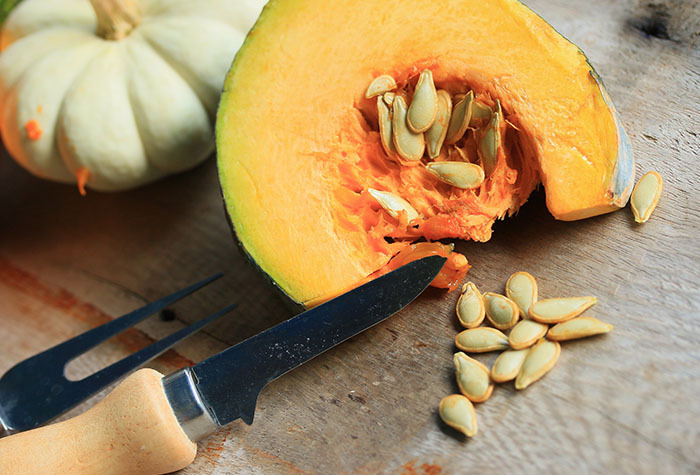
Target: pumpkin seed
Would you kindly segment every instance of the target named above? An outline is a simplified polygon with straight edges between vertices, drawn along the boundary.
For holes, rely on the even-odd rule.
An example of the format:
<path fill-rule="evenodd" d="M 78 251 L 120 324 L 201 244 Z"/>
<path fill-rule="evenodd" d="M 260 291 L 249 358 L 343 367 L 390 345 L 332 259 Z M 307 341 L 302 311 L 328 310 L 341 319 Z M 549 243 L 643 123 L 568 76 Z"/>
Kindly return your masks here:
<path fill-rule="evenodd" d="M 396 94 L 393 92 L 387 92 L 382 95 L 384 101 L 387 105 L 391 106 L 395 97 Z"/>
<path fill-rule="evenodd" d="M 474 328 L 479 326 L 483 321 L 485 317 L 485 308 L 482 296 L 475 284 L 470 281 L 462 287 L 462 294 L 458 300 L 456 310 L 459 322 L 464 328 Z"/>
<path fill-rule="evenodd" d="M 452 112 L 445 143 L 449 144 L 453 144 L 460 140 L 464 135 L 471 119 L 472 110 L 472 106 L 474 95 L 473 91 L 469 91 L 466 95 L 459 100 L 455 105 Z"/>
<path fill-rule="evenodd" d="M 425 138 L 427 142 L 428 154 L 431 159 L 438 157 L 446 136 L 448 127 L 450 121 L 452 106 L 452 102 L 448 92 L 442 90 L 437 91 L 438 103 L 438 107 L 436 116 L 432 125 L 425 133 Z"/>
<path fill-rule="evenodd" d="M 508 339 L 505 334 L 495 328 L 483 327 L 478 327 L 462 331 L 455 337 L 455 344 L 460 350 L 475 353 L 487 352 L 491 351 L 504 350 L 509 348 Z"/>
<path fill-rule="evenodd" d="M 365 97 L 369 99 L 376 96 L 384 94 L 386 92 L 391 91 L 397 88 L 397 85 L 393 77 L 386 75 L 381 75 L 374 79 L 370 84 L 366 92 Z"/>
<path fill-rule="evenodd" d="M 531 274 L 521 271 L 511 275 L 506 284 L 505 290 L 507 297 L 516 302 L 520 310 L 520 313 L 523 318 L 527 318 L 530 306 L 537 301 L 538 292 L 536 279 Z"/>
<path fill-rule="evenodd" d="M 408 109 L 407 118 L 407 124 L 410 130 L 415 133 L 422 133 L 429 129 L 435 120 L 438 109 L 438 98 L 433 79 L 432 71 L 426 69 L 421 74 L 417 83 L 411 103 Z"/>
<path fill-rule="evenodd" d="M 426 165 L 426 170 L 442 181 L 446 183 L 461 189 L 471 189 L 479 187 L 483 182 L 485 178 L 484 171 L 479 165 L 466 162 L 442 161 L 444 162 L 432 162 Z"/>
<path fill-rule="evenodd" d="M 532 304 L 529 311 L 529 315 L 532 319 L 542 323 L 550 324 L 563 322 L 571 319 L 579 315 L 592 306 L 598 301 L 595 297 L 587 296 L 586 297 L 556 298 L 541 300 Z"/>
<path fill-rule="evenodd" d="M 479 141 L 478 148 L 478 152 L 482 162 L 482 165 L 487 176 L 491 174 L 495 168 L 498 156 L 498 151 L 501 146 L 501 134 L 500 132 L 502 116 L 502 111 L 499 100 L 496 100 L 496 110 L 493 114 L 489 123 L 482 135 Z"/>
<path fill-rule="evenodd" d="M 376 200 L 389 215 L 397 219 L 400 219 L 400 214 L 405 212 L 408 223 L 419 217 L 418 212 L 404 199 L 394 193 L 368 188 L 368 191 L 372 197 Z"/>
<path fill-rule="evenodd" d="M 493 326 L 501 330 L 509 329 L 515 325 L 520 315 L 519 309 L 516 303 L 502 295 L 490 292 L 483 294 L 485 305 L 486 318 L 491 322 Z"/>
<path fill-rule="evenodd" d="M 392 106 L 393 116 L 392 121 L 394 145 L 398 153 L 407 160 L 414 161 L 420 160 L 423 155 L 425 148 L 425 143 L 423 133 L 413 133 L 407 126 L 406 118 L 407 114 L 406 102 L 404 96 L 398 95 L 394 99 Z"/>
<path fill-rule="evenodd" d="M 505 382 L 515 379 L 519 372 L 530 349 L 523 349 L 521 350 L 508 350 L 502 353 L 496 360 L 491 370 L 491 377 L 493 381 L 498 383 Z"/>
<path fill-rule="evenodd" d="M 632 191 L 630 203 L 635 219 L 636 223 L 645 223 L 649 219 L 657 204 L 663 188 L 663 181 L 659 173 L 655 171 L 650 171 L 640 178 Z"/>
<path fill-rule="evenodd" d="M 557 341 L 561 341 L 587 337 L 609 332 L 614 328 L 611 324 L 605 323 L 593 317 L 579 317 L 562 323 L 559 323 L 551 328 L 547 334 L 547 338 Z"/>
<path fill-rule="evenodd" d="M 529 351 L 515 381 L 515 388 L 519 390 L 524 389 L 547 373 L 555 364 L 559 356 L 561 347 L 559 343 L 542 339 L 533 347 Z"/>
<path fill-rule="evenodd" d="M 456 370 L 456 378 L 461 393 L 471 401 L 478 403 L 486 401 L 491 395 L 495 386 L 490 380 L 490 371 L 485 365 L 461 352 L 455 354 L 453 359 Z"/>
<path fill-rule="evenodd" d="M 489 106 L 473 100 L 471 118 L 469 123 L 469 127 L 475 128 L 479 128 L 483 126 L 489 122 L 491 118 L 493 111 Z"/>
<path fill-rule="evenodd" d="M 439 404 L 439 414 L 441 418 L 446 424 L 462 433 L 468 437 L 472 437 L 477 434 L 478 429 L 476 415 L 473 404 L 464 396 L 460 394 L 455 394 L 444 397 Z"/>
<path fill-rule="evenodd" d="M 396 150 L 393 143 L 393 137 L 391 116 L 391 112 L 389 108 L 382 98 L 378 96 L 377 100 L 379 129 L 381 142 L 384 149 L 387 155 L 391 156 L 395 154 Z"/>
<path fill-rule="evenodd" d="M 547 325 L 531 320 L 523 320 L 513 327 L 509 335 L 509 343 L 512 349 L 523 349 L 532 346 L 535 342 L 546 334 L 548 329 Z"/>

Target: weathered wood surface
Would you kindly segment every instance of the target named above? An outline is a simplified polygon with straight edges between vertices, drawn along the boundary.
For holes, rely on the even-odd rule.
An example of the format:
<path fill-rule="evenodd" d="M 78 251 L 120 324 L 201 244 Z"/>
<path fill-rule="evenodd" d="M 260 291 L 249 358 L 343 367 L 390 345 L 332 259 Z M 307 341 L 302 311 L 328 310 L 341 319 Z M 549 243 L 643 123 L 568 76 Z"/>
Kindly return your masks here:
<path fill-rule="evenodd" d="M 600 302 L 590 313 L 616 325 L 613 334 L 563 345 L 561 360 L 544 380 L 519 393 L 509 384 L 498 386 L 491 400 L 477 406 L 480 430 L 475 440 L 465 440 L 440 422 L 435 411 L 442 396 L 457 391 L 452 372 L 453 337 L 459 329 L 453 311 L 457 295 L 430 289 L 405 311 L 269 385 L 261 395 L 253 427 L 238 422 L 199 444 L 200 456 L 183 474 L 256 473 L 531 473 L 694 473 L 700 472 L 700 336 L 700 206 L 700 4 L 694 1 L 668 2 L 533 0 L 528 3 L 562 33 L 583 48 L 604 79 L 630 135 L 637 159 L 638 177 L 648 169 L 660 170 L 666 187 L 655 215 L 645 226 L 635 225 L 629 210 L 576 223 L 555 222 L 547 213 L 540 193 L 514 219 L 498 224 L 491 243 L 457 243 L 474 267 L 468 276 L 483 290 L 500 291 L 511 272 L 523 269 L 538 277 L 541 296 L 594 294 Z M 233 245 L 220 200 L 213 160 L 193 171 L 136 191 L 116 195 L 91 193 L 84 199 L 71 187 L 42 182 L 26 174 L 5 155 L 0 170 L 0 373 L 25 357 L 215 271 L 227 270 L 225 278 L 173 307 L 176 321 L 151 320 L 70 365 L 69 374 L 78 378 L 233 300 L 241 304 L 237 312 L 158 359 L 152 366 L 166 373 L 216 352 L 290 316 L 288 310 Z M 84 411 L 90 401 L 70 413 Z M 496 355 L 480 358 L 489 364 Z"/>

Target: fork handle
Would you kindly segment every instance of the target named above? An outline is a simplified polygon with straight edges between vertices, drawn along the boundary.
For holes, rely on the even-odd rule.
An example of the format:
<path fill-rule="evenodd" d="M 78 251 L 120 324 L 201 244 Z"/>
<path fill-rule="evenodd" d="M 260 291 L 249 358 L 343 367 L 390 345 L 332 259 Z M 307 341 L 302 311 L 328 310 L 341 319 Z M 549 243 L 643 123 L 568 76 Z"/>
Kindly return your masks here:
<path fill-rule="evenodd" d="M 0 473 L 15 474 L 117 474 L 158 474 L 171 472 L 184 468 L 192 462 L 196 454 L 196 444 L 189 439 L 178 422 L 164 392 L 162 381 L 163 375 L 151 369 L 141 369 L 128 377 L 121 383 L 102 401 L 84 413 L 72 419 L 0 439 Z"/>

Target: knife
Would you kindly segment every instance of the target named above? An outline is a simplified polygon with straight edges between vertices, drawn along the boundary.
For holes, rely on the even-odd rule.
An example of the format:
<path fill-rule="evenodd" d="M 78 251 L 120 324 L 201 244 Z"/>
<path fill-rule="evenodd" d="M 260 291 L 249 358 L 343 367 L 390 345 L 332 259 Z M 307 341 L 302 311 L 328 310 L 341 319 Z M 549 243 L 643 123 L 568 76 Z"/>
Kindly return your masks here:
<path fill-rule="evenodd" d="M 141 369 L 128 377 L 98 404 L 75 418 L 0 439 L 0 473 L 17 474 L 85 473 L 156 474 L 176 471 L 190 464 L 196 456 L 196 442 L 238 418 L 252 425 L 257 397 L 265 385 L 334 346 L 378 323 L 405 307 L 425 289 L 441 270 L 446 260 L 439 256 L 431 256 L 413 262 L 258 334 L 195 365 L 165 376 L 151 369 Z"/>

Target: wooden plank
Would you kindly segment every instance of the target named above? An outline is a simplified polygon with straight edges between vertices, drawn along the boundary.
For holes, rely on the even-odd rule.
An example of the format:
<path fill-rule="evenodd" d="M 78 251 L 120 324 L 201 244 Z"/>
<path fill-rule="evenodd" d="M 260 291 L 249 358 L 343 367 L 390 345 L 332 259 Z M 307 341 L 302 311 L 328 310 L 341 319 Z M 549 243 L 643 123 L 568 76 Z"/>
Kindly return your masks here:
<path fill-rule="evenodd" d="M 533 0 L 528 3 L 562 33 L 583 48 L 603 78 L 629 132 L 638 162 L 638 176 L 648 169 L 658 169 L 667 184 L 655 216 L 644 226 L 635 225 L 628 210 L 576 223 L 556 222 L 545 212 L 543 194 L 536 194 L 518 216 L 496 226 L 493 240 L 485 244 L 460 242 L 457 246 L 474 267 L 469 276 L 483 290 L 500 291 L 511 272 L 526 269 L 538 278 L 542 296 L 594 294 L 600 301 L 591 313 L 616 325 L 614 333 L 586 341 L 566 343 L 556 367 L 544 380 L 519 393 L 509 385 L 498 386 L 491 399 L 477 408 L 481 433 L 473 440 L 464 440 L 440 422 L 435 409 L 442 396 L 456 391 L 452 370 L 453 337 L 459 330 L 453 313 L 457 295 L 431 289 L 405 311 L 268 386 L 260 396 L 255 425 L 248 427 L 238 421 L 200 444 L 200 457 L 182 473 L 429 473 L 555 472 L 691 473 L 700 470 L 695 448 L 700 440 L 700 365 L 696 334 L 700 333 L 699 247 L 700 113 L 700 4 L 688 1 L 635 2 Z M 173 307 L 176 322 L 154 319 L 82 360 L 71 371 L 80 376 L 234 300 L 241 304 L 235 313 L 154 363 L 164 373 L 212 354 L 291 315 L 274 291 L 235 248 L 223 212 L 213 160 L 187 173 L 142 189 L 119 194 L 90 193 L 82 199 L 73 188 L 39 181 L 4 157 L 0 166 L 0 337 L 4 343 L 0 358 L 0 372 L 35 352 L 218 270 L 227 270 L 225 278 Z M 495 354 L 479 358 L 490 364 Z M 70 413 L 83 411 L 91 401 Z"/>

